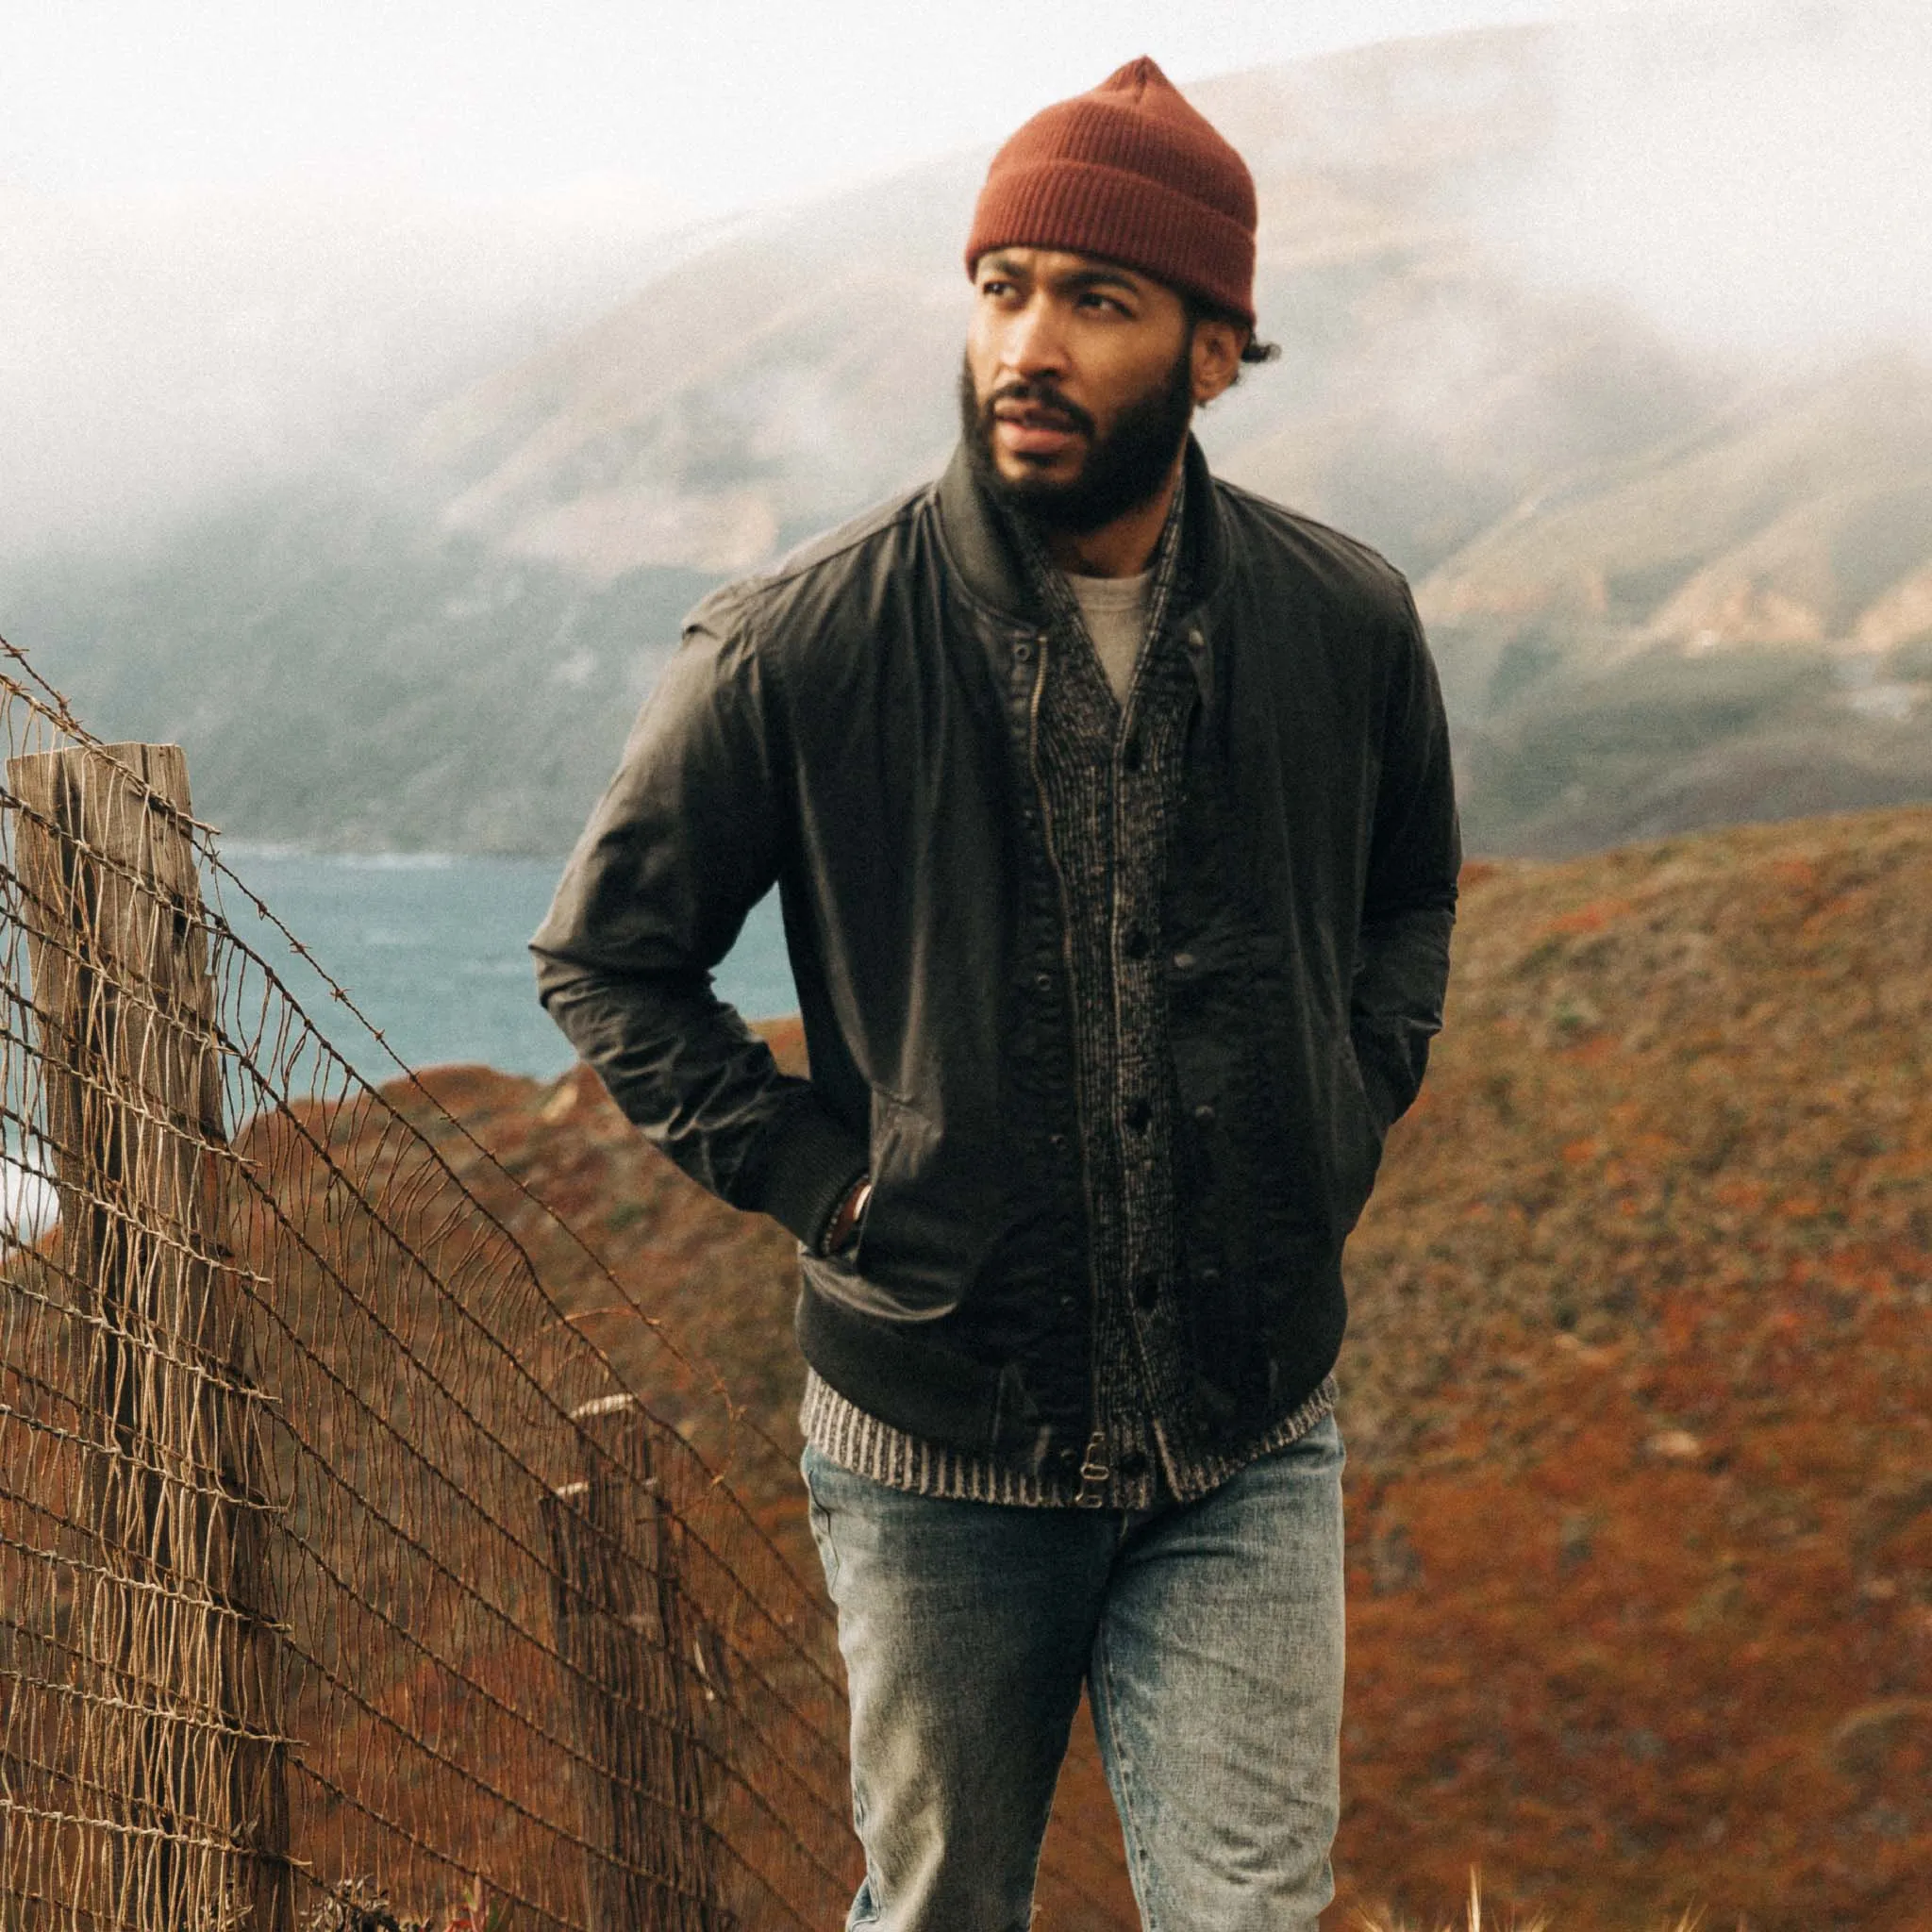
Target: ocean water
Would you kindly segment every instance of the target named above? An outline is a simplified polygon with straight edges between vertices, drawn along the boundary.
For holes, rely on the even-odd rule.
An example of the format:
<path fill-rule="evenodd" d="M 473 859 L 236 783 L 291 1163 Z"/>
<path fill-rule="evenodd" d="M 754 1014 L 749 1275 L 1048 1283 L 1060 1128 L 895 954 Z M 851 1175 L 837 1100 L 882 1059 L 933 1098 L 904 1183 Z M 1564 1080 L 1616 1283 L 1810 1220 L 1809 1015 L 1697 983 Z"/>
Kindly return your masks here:
<path fill-rule="evenodd" d="M 326 856 L 225 844 L 224 860 L 294 934 L 410 1066 L 477 1060 L 505 1071 L 552 1078 L 570 1065 L 572 1050 L 536 1000 L 527 940 L 546 909 L 562 860 L 503 859 L 443 855 Z M 366 1078 L 393 1078 L 395 1067 L 335 1004 L 325 987 L 232 890 L 223 894 L 223 908 L 236 929 L 276 971 L 323 1032 Z M 774 894 L 754 909 L 737 944 L 715 976 L 719 992 L 749 1018 L 774 1017 L 796 1009 Z"/>
<path fill-rule="evenodd" d="M 322 856 L 224 844 L 223 858 L 237 876 L 274 911 L 411 1067 L 470 1060 L 547 1079 L 562 1073 L 574 1059 L 567 1042 L 537 1003 L 527 941 L 548 906 L 562 860 L 520 860 L 430 855 L 378 857 Z M 225 883 L 219 903 L 239 935 L 262 957 L 344 1058 L 374 1084 L 397 1076 L 396 1065 L 335 1002 L 328 986 Z M 774 1017 L 796 1010 L 775 894 L 756 908 L 715 980 L 719 992 L 749 1018 Z M 50 1181 L 25 1157 L 16 1124 L 9 1121 L 0 1141 L 0 1240 L 37 1240 L 53 1226 L 58 1208 Z M 204 880 L 204 891 L 215 898 L 216 881 Z"/>

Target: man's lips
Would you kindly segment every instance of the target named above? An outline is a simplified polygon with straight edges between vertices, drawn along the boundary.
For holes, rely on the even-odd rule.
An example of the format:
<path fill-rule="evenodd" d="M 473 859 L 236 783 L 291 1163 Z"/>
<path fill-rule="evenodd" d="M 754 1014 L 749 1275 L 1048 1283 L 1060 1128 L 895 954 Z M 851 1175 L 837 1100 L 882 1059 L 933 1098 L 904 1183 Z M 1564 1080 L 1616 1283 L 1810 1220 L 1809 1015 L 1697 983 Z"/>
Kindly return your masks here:
<path fill-rule="evenodd" d="M 1070 416 L 1044 405 L 1016 404 L 996 405 L 993 413 L 1002 442 L 1014 453 L 1045 456 L 1058 454 L 1083 435 L 1082 427 Z"/>

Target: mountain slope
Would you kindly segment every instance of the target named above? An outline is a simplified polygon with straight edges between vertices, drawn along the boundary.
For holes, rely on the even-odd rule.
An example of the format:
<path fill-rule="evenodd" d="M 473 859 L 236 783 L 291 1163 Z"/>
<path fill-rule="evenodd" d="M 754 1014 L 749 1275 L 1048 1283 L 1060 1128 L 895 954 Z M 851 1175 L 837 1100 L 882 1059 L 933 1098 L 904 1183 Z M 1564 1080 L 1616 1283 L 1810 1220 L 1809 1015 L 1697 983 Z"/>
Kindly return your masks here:
<path fill-rule="evenodd" d="M 1357 1297 L 1347 1398 L 1357 1460 L 1356 1844 L 1396 1861 L 1409 1900 L 1448 1892 L 1470 1859 L 1511 1892 L 1613 1927 L 1691 1902 L 1758 1927 L 1923 1925 L 1932 1867 L 1932 814 L 1864 815 L 1668 841 L 1555 867 L 1507 867 L 1473 879 L 1460 929 L 1447 1027 L 1423 1106 L 1400 1127 L 1351 1260 Z"/>
<path fill-rule="evenodd" d="M 1751 393 L 1639 461 L 1561 479 L 1438 567 L 1417 588 L 1459 732 L 1466 831 L 1475 850 L 1555 853 L 1707 824 L 1861 808 L 1932 795 L 1932 684 L 1926 676 L 1932 627 L 1932 369 L 1913 354 L 1889 352 Z"/>
<path fill-rule="evenodd" d="M 1466 211 L 1532 160 L 1554 112 L 1550 35 L 1524 29 L 1408 42 L 1209 81 L 1189 91 L 1251 161 L 1264 215 L 1256 280 L 1263 329 L 1289 350 L 1279 368 L 1253 373 L 1203 426 L 1229 475 L 1367 532 L 1416 570 L 1474 535 L 1552 469 L 1630 457 L 1719 391 L 1637 319 L 1602 298 L 1538 294 L 1513 279 L 1473 241 Z M 741 569 L 788 540 L 933 472 L 955 435 L 953 392 L 968 297 L 958 250 L 986 157 L 973 154 L 758 226 L 674 271 L 594 328 L 476 386 L 429 419 L 414 452 L 451 525 L 597 575 L 667 559 Z"/>
<path fill-rule="evenodd" d="M 1932 640 L 1932 376 L 1915 353 L 1870 348 L 1773 381 L 1748 361 L 1687 350 L 1614 294 L 1536 274 L 1507 240 L 1522 197 L 1557 164 L 1589 27 L 1576 24 L 1449 35 L 1218 78 L 1190 90 L 1253 161 L 1263 208 L 1257 286 L 1263 329 L 1286 350 L 1203 416 L 1202 437 L 1224 474 L 1373 541 L 1413 577 L 1440 655 L 1461 760 L 1471 848 L 1555 854 L 1706 823 L 1932 797 L 1925 660 Z M 937 470 L 951 444 L 967 288 L 958 252 L 984 156 L 966 155 L 741 225 L 679 255 L 602 321 L 483 379 L 366 452 L 362 471 L 261 491 L 145 549 L 0 559 L 0 625 L 111 735 L 183 741 L 209 814 L 239 834 L 331 844 L 554 852 L 573 837 L 698 591 Z"/>
<path fill-rule="evenodd" d="M 0 603 L 7 634 L 104 736 L 181 742 L 189 751 L 198 809 L 237 837 L 373 851 L 401 848 L 547 854 L 567 849 L 612 766 L 626 725 L 657 676 L 683 612 L 714 579 L 685 568 L 639 573 L 612 587 L 434 530 L 412 506 L 340 484 L 291 489 L 199 520 L 164 551 L 120 559 L 56 558 L 20 574 Z"/>

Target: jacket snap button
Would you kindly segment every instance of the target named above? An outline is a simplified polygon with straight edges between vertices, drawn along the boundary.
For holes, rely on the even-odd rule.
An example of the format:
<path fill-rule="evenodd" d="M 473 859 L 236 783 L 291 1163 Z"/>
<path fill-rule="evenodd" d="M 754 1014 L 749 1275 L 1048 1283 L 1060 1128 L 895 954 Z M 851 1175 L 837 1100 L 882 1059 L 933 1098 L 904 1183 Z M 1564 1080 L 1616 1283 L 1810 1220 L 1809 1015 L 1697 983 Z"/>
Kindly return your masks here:
<path fill-rule="evenodd" d="M 1191 629 L 1187 636 L 1187 642 L 1191 650 L 1198 652 L 1206 647 L 1206 640 L 1204 634 L 1199 628 Z"/>
<path fill-rule="evenodd" d="M 1055 1131 L 1049 1137 L 1049 1145 L 1056 1152 L 1064 1152 L 1069 1144 L 1066 1133 Z"/>
<path fill-rule="evenodd" d="M 1205 1291 L 1212 1291 L 1220 1287 L 1222 1280 L 1221 1271 L 1217 1267 L 1208 1266 L 1199 1270 L 1195 1276 L 1196 1284 Z"/>
<path fill-rule="evenodd" d="M 1196 1123 L 1205 1127 L 1212 1124 L 1216 1118 L 1216 1110 L 1212 1104 L 1203 1102 L 1193 1109 L 1193 1117 Z"/>
<path fill-rule="evenodd" d="M 1053 976 L 1048 973 L 1043 971 L 1036 974 L 1034 982 L 1037 991 L 1043 994 L 1051 992 L 1053 986 Z"/>
<path fill-rule="evenodd" d="M 1173 966 L 1176 971 L 1184 974 L 1191 973 L 1194 970 L 1198 962 L 1195 955 L 1186 950 L 1175 953 L 1173 957 Z"/>
<path fill-rule="evenodd" d="M 1030 641 L 1023 640 L 1014 644 L 1013 653 L 1015 661 L 1022 664 L 1029 663 L 1032 658 L 1034 647 Z"/>

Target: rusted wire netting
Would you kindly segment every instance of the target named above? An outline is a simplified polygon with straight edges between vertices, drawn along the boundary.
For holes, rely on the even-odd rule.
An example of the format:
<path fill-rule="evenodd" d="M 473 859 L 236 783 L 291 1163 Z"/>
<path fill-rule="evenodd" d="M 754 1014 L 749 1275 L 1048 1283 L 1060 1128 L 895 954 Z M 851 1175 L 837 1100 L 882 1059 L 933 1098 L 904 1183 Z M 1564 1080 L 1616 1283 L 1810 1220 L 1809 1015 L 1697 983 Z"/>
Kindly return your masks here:
<path fill-rule="evenodd" d="M 841 1922 L 853 1884 L 838 1657 L 824 1609 L 685 1441 L 658 1422 L 551 1299 L 525 1254 L 391 1102 L 356 1074 L 221 909 L 242 888 L 190 809 L 185 769 L 170 747 L 102 747 L 10 649 L 0 680 L 7 754 L 0 879 L 0 1924 L 14 1932 L 353 1924 L 381 1898 L 397 1919 L 548 1927 L 824 1927 Z"/>

